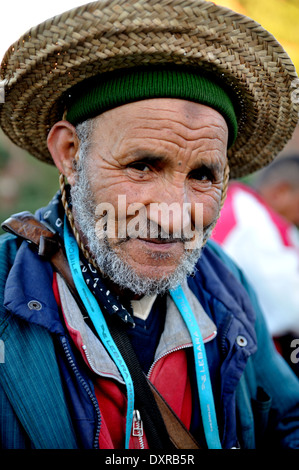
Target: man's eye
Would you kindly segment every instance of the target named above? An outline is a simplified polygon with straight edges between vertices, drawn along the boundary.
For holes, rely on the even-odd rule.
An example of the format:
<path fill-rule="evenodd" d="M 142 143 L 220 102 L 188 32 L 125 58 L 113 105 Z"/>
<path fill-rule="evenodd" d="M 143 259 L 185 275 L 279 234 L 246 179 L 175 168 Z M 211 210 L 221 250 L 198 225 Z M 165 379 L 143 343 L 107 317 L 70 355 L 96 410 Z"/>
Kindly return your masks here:
<path fill-rule="evenodd" d="M 149 172 L 150 170 L 149 166 L 145 163 L 141 162 L 134 162 L 129 165 L 129 169 L 130 168 L 137 170 L 141 172 Z"/>
<path fill-rule="evenodd" d="M 203 167 L 196 170 L 194 170 L 189 174 L 189 178 L 194 179 L 198 181 L 206 181 L 213 182 L 215 178 L 212 172 L 209 168 L 205 167 Z"/>

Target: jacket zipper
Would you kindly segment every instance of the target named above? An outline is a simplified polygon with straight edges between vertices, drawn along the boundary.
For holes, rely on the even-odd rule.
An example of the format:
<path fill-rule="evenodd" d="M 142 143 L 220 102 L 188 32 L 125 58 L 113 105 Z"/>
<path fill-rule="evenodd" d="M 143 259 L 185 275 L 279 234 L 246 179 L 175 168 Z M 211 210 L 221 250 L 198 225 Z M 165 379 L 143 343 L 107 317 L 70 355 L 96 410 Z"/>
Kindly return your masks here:
<path fill-rule="evenodd" d="M 133 415 L 132 435 L 133 436 L 138 438 L 139 444 L 140 449 L 144 449 L 143 430 L 143 422 L 142 422 L 139 410 L 134 410 Z"/>
<path fill-rule="evenodd" d="M 97 370 L 94 368 L 91 362 L 90 356 L 88 352 L 87 353 L 87 348 L 85 344 L 83 344 L 82 347 L 83 352 L 85 356 L 89 366 L 94 373 L 98 374 Z"/>
<path fill-rule="evenodd" d="M 148 376 L 149 380 L 152 373 L 155 366 L 159 360 L 174 352 L 191 347 L 192 347 L 192 344 L 187 343 L 187 344 L 177 347 L 174 348 L 166 352 L 160 356 L 154 361 L 149 370 L 147 374 L 147 378 Z"/>
<path fill-rule="evenodd" d="M 62 337 L 61 342 L 67 359 L 72 369 L 82 386 L 85 391 L 89 397 L 95 409 L 97 417 L 97 422 L 96 431 L 93 444 L 93 448 L 99 449 L 99 435 L 101 427 L 101 413 L 97 401 L 88 384 L 82 376 L 79 371 L 73 359 L 70 351 L 68 345 L 66 338 Z"/>

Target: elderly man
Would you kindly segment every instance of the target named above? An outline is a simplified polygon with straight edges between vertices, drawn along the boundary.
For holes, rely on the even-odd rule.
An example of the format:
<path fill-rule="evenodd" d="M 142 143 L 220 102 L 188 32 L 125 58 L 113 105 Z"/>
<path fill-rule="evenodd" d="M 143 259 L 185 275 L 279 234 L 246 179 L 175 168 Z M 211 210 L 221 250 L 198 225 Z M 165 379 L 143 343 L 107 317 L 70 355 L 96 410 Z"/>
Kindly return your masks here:
<path fill-rule="evenodd" d="M 296 76 L 292 63 L 276 40 L 253 21 L 210 2 L 122 0 L 94 2 L 54 18 L 32 29 L 8 50 L 1 65 L 6 97 L 0 112 L 1 126 L 13 141 L 43 161 L 54 162 L 60 173 L 60 190 L 48 207 L 38 211 L 35 220 L 25 213 L 16 215 L 4 223 L 4 228 L 14 234 L 4 235 L 1 246 L 3 298 L 1 336 L 6 351 L 1 366 L 1 445 L 5 448 L 98 448 L 102 449 L 251 448 L 262 446 L 299 447 L 299 385 L 296 377 L 277 354 L 265 330 L 262 316 L 251 288 L 233 263 L 215 246 L 207 241 L 224 201 L 228 179 L 228 168 L 233 176 L 249 173 L 269 162 L 291 136 L 297 120 L 297 110 L 291 99 L 292 83 Z M 170 427 L 164 410 L 177 421 Z"/>

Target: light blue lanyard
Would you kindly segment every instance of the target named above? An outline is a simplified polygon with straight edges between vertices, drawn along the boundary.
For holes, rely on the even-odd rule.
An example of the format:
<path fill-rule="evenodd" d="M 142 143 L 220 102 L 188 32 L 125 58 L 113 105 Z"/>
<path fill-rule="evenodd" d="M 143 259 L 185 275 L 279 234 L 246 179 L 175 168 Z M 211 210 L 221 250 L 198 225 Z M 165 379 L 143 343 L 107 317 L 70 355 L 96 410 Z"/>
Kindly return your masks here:
<path fill-rule="evenodd" d="M 101 310 L 95 298 L 86 285 L 80 268 L 79 253 L 78 246 L 68 226 L 66 218 L 65 217 L 64 226 L 64 240 L 67 257 L 75 285 L 80 296 L 85 306 L 97 332 L 108 352 L 117 366 L 125 382 L 127 393 L 127 409 L 126 430 L 125 445 L 126 449 L 129 449 L 129 442 L 131 433 L 134 407 L 134 386 L 128 369 L 125 362 L 122 357 L 112 338 Z"/>
<path fill-rule="evenodd" d="M 203 424 L 207 445 L 209 449 L 221 449 L 221 445 L 219 435 L 212 389 L 211 384 L 207 359 L 204 345 L 201 333 L 188 301 L 180 285 L 177 289 L 169 291 L 185 322 L 190 334 L 192 340 L 194 353 L 198 390 Z"/>

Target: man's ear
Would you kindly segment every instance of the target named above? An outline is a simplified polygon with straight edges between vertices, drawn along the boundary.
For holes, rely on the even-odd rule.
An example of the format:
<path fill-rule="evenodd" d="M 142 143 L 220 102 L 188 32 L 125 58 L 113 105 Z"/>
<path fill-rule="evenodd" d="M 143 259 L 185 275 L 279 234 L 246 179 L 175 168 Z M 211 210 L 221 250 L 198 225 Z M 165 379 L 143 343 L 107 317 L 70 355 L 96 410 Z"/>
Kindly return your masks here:
<path fill-rule="evenodd" d="M 67 121 L 58 121 L 52 128 L 49 133 L 47 141 L 48 147 L 57 168 L 67 179 L 70 184 L 73 185 L 75 181 L 75 167 L 74 163 L 78 160 L 79 154 L 79 146 L 80 142 L 76 133 L 75 127 Z"/>

